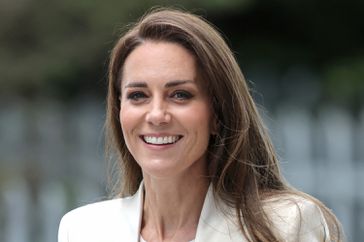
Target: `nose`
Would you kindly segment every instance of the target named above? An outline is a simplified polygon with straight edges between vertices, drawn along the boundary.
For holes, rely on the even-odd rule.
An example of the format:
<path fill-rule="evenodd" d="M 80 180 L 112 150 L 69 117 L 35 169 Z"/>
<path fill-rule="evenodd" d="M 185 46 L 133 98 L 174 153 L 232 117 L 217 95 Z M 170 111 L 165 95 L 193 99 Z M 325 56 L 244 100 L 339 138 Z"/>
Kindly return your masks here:
<path fill-rule="evenodd" d="M 146 121 L 150 124 L 151 124 L 155 126 L 162 126 L 170 123 L 171 119 L 171 116 L 167 109 L 167 104 L 162 101 L 163 100 L 154 100 L 151 104 L 150 108 L 147 113 L 146 116 Z"/>

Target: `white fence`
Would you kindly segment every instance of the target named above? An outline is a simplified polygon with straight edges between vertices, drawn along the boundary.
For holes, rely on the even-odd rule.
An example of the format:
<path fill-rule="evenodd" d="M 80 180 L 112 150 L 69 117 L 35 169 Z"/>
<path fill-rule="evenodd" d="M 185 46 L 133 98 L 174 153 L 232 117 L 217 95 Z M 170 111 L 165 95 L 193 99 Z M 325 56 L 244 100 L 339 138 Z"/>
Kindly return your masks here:
<path fill-rule="evenodd" d="M 62 104 L 48 99 L 30 103 L 23 100 L 14 100 L 0 103 L 0 241 L 9 242 L 46 242 L 55 241 L 60 218 L 67 210 L 83 204 L 105 198 L 106 165 L 104 161 L 102 132 L 104 117 L 104 102 L 84 98 L 75 104 Z M 364 194 L 362 186 L 364 185 L 364 110 L 359 118 L 355 118 L 344 110 L 331 107 L 324 108 L 315 115 L 305 108 L 282 106 L 267 120 L 276 146 L 281 157 L 283 173 L 289 182 L 299 188 L 319 198 L 332 208 L 343 224 L 349 241 L 360 241 L 364 236 Z"/>

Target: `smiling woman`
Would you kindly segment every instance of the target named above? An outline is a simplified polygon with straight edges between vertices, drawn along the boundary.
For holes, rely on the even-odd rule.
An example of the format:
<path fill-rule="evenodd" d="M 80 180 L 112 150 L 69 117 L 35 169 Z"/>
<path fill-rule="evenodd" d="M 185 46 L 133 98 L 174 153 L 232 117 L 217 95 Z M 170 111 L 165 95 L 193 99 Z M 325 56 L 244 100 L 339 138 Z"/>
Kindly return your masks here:
<path fill-rule="evenodd" d="M 150 180 L 154 178 L 168 178 L 171 186 L 173 181 L 178 181 L 177 177 L 182 175 L 186 179 L 194 179 L 194 176 L 207 176 L 206 161 L 206 153 L 211 132 L 210 125 L 212 114 L 208 97 L 199 84 L 197 78 L 197 73 L 194 56 L 181 46 L 176 44 L 162 41 L 158 42 L 147 40 L 133 51 L 125 60 L 121 81 L 120 121 L 124 139 L 128 149 L 136 161 L 142 169 L 145 187 L 152 185 Z"/>
<path fill-rule="evenodd" d="M 108 129 L 107 138 L 109 144 L 119 155 L 117 162 L 120 166 L 120 180 L 116 185 L 118 193 L 115 199 L 84 206 L 67 213 L 62 219 L 59 230 L 59 242 L 144 241 L 205 242 L 242 241 L 343 241 L 339 222 L 326 206 L 314 198 L 288 186 L 280 174 L 276 155 L 249 91 L 242 73 L 231 51 L 216 30 L 201 17 L 178 10 L 158 9 L 148 13 L 118 40 L 111 55 L 109 70 L 108 108 L 106 125 Z"/>

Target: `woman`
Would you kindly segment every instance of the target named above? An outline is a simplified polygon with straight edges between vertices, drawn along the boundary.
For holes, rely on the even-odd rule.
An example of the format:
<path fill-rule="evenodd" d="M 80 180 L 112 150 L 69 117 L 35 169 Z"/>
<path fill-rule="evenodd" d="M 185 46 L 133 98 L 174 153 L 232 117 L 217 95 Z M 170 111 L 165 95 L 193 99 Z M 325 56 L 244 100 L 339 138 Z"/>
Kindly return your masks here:
<path fill-rule="evenodd" d="M 240 241 L 342 241 L 340 226 L 333 214 L 319 201 L 288 186 L 280 175 L 277 159 L 271 143 L 251 96 L 242 73 L 231 51 L 216 30 L 204 20 L 192 14 L 177 10 L 159 9 L 147 14 L 119 39 L 112 52 L 109 70 L 109 83 L 106 126 L 108 130 L 107 138 L 110 147 L 119 153 L 120 180 L 116 186 L 120 198 L 88 205 L 69 212 L 62 219 L 59 231 L 59 242 L 126 241 L 130 242 L 179 241 L 211 242 Z"/>

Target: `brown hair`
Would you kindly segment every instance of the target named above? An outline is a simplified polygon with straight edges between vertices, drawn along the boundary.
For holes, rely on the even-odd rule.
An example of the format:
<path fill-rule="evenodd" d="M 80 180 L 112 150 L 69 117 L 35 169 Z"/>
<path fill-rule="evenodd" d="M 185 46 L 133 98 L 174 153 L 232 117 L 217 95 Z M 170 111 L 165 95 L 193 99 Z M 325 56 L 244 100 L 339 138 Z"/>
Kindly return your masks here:
<path fill-rule="evenodd" d="M 135 24 L 117 42 L 112 52 L 109 67 L 109 84 L 107 104 L 107 118 L 106 122 L 108 146 L 115 149 L 118 153 L 119 171 L 116 187 L 121 196 L 127 196 L 136 192 L 142 179 L 141 169 L 128 150 L 124 141 L 119 119 L 120 103 L 120 82 L 123 65 L 128 55 L 139 45 L 148 40 L 178 43 L 187 49 L 195 56 L 199 72 L 211 98 L 214 114 L 217 121 L 217 134 L 211 138 L 208 150 L 208 160 L 209 176 L 213 185 L 215 196 L 237 211 L 240 229 L 252 241 L 278 241 L 279 237 L 270 228 L 271 222 L 263 210 L 263 199 L 279 194 L 294 194 L 308 198 L 321 208 L 328 223 L 333 241 L 341 241 L 340 227 L 335 217 L 323 204 L 303 193 L 294 190 L 285 183 L 280 173 L 277 158 L 269 137 L 250 94 L 244 77 L 231 51 L 221 36 L 215 28 L 205 20 L 193 14 L 178 10 L 166 9 L 157 9 L 148 13 Z"/>

